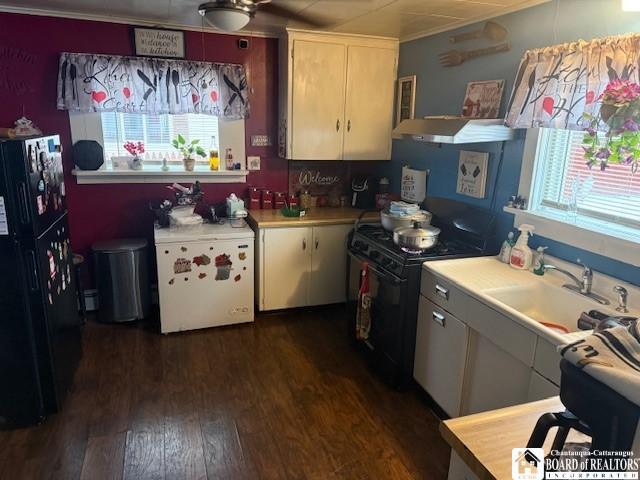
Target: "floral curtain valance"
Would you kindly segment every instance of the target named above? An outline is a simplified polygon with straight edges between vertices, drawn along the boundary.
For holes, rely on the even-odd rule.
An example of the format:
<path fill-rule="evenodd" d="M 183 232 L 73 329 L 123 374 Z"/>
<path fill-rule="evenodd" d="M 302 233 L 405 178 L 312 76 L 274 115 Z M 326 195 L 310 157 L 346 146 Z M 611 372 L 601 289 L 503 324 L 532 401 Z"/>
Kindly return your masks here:
<path fill-rule="evenodd" d="M 640 35 L 609 37 L 588 42 L 582 41 L 527 51 L 523 57 L 517 74 L 505 123 L 512 128 L 529 128 L 542 127 L 581 130 L 585 127 L 584 113 L 596 115 L 600 107 L 599 99 L 609 83 L 615 80 L 629 80 L 640 83 L 639 71 L 640 65 Z"/>
<path fill-rule="evenodd" d="M 249 108 L 246 72 L 242 65 L 172 60 L 140 57 L 129 57 L 87 54 L 63 53 L 60 58 L 58 80 L 57 109 L 87 112 L 112 111 L 157 114 L 169 113 L 174 114 L 197 113 L 207 114 L 229 119 L 242 119 L 248 116 Z"/>

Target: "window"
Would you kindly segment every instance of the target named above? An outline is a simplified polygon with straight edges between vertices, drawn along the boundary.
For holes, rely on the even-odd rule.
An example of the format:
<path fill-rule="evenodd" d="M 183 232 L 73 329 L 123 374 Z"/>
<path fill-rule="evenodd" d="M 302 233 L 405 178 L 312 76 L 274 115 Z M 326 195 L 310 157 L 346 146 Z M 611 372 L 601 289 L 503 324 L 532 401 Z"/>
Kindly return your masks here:
<path fill-rule="evenodd" d="M 581 145 L 583 136 L 583 132 L 552 129 L 540 129 L 538 138 L 532 177 L 529 211 L 564 223 L 576 225 L 585 229 L 640 243 L 640 174 L 633 175 L 629 165 L 611 165 L 603 172 L 597 167 L 589 169 L 583 158 Z"/>
<path fill-rule="evenodd" d="M 123 144 L 128 141 L 136 142 L 140 141 L 144 142 L 145 148 L 144 161 L 148 165 L 161 164 L 163 159 L 167 159 L 169 164 L 181 164 L 182 159 L 178 151 L 172 147 L 171 142 L 179 133 L 189 141 L 199 139 L 202 146 L 208 150 L 215 138 L 216 146 L 219 146 L 219 138 L 218 118 L 214 116 L 194 114 L 172 115 L 153 115 L 129 113 L 103 112 L 100 116 L 101 121 L 104 152 L 107 165 L 111 164 L 111 158 L 115 156 L 128 156 L 127 151 L 123 148 Z M 203 157 L 195 156 L 197 163 L 208 163 L 208 159 Z"/>

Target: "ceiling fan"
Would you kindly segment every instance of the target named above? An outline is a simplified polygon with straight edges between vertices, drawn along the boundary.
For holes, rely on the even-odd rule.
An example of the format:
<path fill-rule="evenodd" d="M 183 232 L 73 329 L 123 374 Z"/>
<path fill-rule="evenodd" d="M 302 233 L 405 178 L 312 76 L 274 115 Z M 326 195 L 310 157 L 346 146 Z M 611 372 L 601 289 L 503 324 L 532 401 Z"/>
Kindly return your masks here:
<path fill-rule="evenodd" d="M 212 26 L 221 30 L 231 32 L 239 30 L 248 24 L 258 11 L 281 17 L 306 24 L 313 27 L 321 27 L 324 25 L 317 21 L 288 8 L 272 3 L 272 0 L 216 0 L 201 4 L 198 8 L 199 14 Z"/>

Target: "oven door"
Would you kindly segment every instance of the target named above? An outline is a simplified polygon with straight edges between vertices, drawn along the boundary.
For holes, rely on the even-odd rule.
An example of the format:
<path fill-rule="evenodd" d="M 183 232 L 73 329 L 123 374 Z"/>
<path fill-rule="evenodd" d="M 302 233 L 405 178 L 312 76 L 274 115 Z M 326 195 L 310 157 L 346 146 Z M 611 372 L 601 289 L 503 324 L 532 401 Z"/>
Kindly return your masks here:
<path fill-rule="evenodd" d="M 408 286 L 407 279 L 400 278 L 352 252 L 349 252 L 350 261 L 349 276 L 349 298 L 353 311 L 350 327 L 350 337 L 355 340 L 355 313 L 363 266 L 366 261 L 369 267 L 369 277 L 371 304 L 371 328 L 369 339 L 364 342 L 371 354 L 370 358 L 374 364 L 375 368 L 392 382 L 400 375 L 402 370 L 404 345 L 403 340 L 406 326 L 406 317 Z"/>

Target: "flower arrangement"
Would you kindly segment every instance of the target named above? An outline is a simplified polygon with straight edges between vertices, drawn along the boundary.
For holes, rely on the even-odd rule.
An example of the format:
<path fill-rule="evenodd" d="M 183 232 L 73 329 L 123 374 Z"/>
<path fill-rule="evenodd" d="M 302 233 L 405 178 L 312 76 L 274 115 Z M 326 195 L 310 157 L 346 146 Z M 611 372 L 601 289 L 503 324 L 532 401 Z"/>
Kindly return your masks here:
<path fill-rule="evenodd" d="M 587 123 L 582 146 L 586 163 L 591 167 L 598 164 L 601 170 L 605 170 L 609 163 L 630 165 L 633 173 L 637 171 L 640 165 L 640 85 L 627 80 L 613 80 L 607 86 L 605 90 L 598 99 L 601 103 L 599 114 L 594 116 L 585 112 L 583 116 Z"/>
<path fill-rule="evenodd" d="M 145 151 L 144 143 L 141 141 L 139 141 L 135 143 L 131 141 L 128 141 L 123 144 L 124 149 L 134 157 L 144 153 Z"/>
<path fill-rule="evenodd" d="M 206 157 L 206 151 L 199 145 L 200 139 L 195 139 L 188 143 L 184 137 L 179 134 L 172 142 L 173 147 L 177 149 L 183 157 L 183 163 L 186 171 L 193 171 L 195 164 L 195 160 L 192 156 L 195 154 L 202 157 Z"/>

